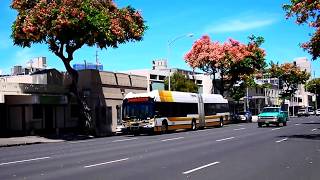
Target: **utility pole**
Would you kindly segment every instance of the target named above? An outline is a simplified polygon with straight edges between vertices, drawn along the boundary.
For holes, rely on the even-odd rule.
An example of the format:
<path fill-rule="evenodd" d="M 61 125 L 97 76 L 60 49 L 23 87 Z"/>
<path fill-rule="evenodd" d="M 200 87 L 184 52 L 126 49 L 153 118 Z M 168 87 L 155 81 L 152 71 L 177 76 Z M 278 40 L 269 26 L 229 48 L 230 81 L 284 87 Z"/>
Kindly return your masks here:
<path fill-rule="evenodd" d="M 98 51 L 96 49 L 96 56 L 95 54 L 96 62 L 96 70 L 98 70 L 99 61 L 98 56 Z"/>
<path fill-rule="evenodd" d="M 317 104 L 317 87 L 315 87 L 315 110 L 318 109 Z M 314 80 L 316 78 L 315 75 L 315 70 L 314 73 Z"/>

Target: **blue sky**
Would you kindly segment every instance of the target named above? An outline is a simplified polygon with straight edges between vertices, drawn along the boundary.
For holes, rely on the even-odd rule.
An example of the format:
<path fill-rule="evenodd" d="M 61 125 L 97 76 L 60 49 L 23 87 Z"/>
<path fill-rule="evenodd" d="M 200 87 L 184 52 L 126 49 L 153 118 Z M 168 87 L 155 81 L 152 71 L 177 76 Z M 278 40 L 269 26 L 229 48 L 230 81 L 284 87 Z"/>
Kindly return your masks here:
<path fill-rule="evenodd" d="M 230 38 L 246 43 L 248 35 L 264 36 L 265 42 L 262 47 L 266 50 L 267 56 L 267 61 L 291 62 L 295 57 L 306 57 L 310 59 L 310 55 L 302 50 L 297 44 L 307 41 L 312 30 L 306 26 L 299 26 L 294 23 L 294 19 L 286 20 L 282 5 L 289 1 L 283 0 L 266 0 L 262 1 L 250 0 L 225 1 L 209 0 L 177 0 L 173 1 L 167 0 L 158 1 L 142 0 L 115 0 L 116 4 L 120 7 L 130 5 L 137 9 L 141 10 L 146 23 L 149 28 L 146 32 L 143 41 L 121 45 L 116 49 L 111 48 L 102 50 L 94 48 L 84 47 L 80 50 L 76 52 L 74 63 L 84 62 L 83 60 L 94 62 L 96 50 L 98 51 L 100 61 L 104 66 L 105 70 L 112 71 L 121 71 L 135 69 L 151 69 L 151 60 L 158 59 L 168 58 L 168 42 L 179 36 L 193 33 L 194 37 L 186 37 L 175 41 L 172 45 L 169 57 L 169 63 L 170 67 L 190 69 L 183 59 L 184 54 L 191 49 L 193 42 L 198 39 L 203 35 L 207 34 L 214 40 L 222 42 Z M 15 20 L 16 12 L 9 7 L 11 0 L 0 0 L 0 12 L 2 12 L 0 23 L 0 51 L 1 59 L 0 70 L 6 73 L 10 73 L 10 68 L 14 65 L 25 65 L 27 61 L 35 57 L 42 56 L 46 56 L 49 66 L 64 71 L 64 67 L 60 60 L 50 52 L 45 44 L 38 44 L 34 45 L 30 48 L 22 48 L 14 46 L 10 38 L 11 30 L 11 24 Z M 319 70 L 320 66 L 319 60 L 312 62 L 312 67 L 314 71 Z M 316 72 L 316 76 L 320 77 L 320 72 Z"/>

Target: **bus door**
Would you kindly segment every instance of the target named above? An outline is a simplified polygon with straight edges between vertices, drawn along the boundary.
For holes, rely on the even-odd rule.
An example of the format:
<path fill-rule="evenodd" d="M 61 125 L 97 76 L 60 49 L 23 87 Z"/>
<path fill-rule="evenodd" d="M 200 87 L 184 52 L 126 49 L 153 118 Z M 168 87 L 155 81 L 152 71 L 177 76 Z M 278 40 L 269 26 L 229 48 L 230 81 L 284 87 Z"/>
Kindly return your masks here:
<path fill-rule="evenodd" d="M 201 94 L 198 94 L 198 106 L 199 122 L 199 127 L 205 127 L 205 123 L 204 110 L 204 106 L 203 99 Z"/>

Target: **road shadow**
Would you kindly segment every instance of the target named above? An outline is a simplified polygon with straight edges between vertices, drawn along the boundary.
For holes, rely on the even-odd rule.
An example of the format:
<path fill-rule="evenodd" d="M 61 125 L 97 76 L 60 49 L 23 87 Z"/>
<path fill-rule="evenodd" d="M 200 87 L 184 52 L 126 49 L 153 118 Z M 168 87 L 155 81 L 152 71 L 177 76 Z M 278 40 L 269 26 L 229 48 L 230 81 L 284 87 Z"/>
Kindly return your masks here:
<path fill-rule="evenodd" d="M 54 134 L 40 135 L 40 137 L 43 137 L 49 139 L 57 140 L 74 141 L 85 140 L 89 139 L 98 138 L 90 135 L 79 134 L 75 133 L 67 133 L 65 134 L 60 134 L 58 135 Z"/>
<path fill-rule="evenodd" d="M 304 124 L 313 125 L 320 124 L 320 122 L 315 122 L 313 123 L 309 122 L 307 123 L 302 123 L 300 124 Z"/>
<path fill-rule="evenodd" d="M 316 140 L 320 140 L 320 134 L 295 134 L 297 135 L 283 136 L 279 136 L 277 137 L 286 138 L 290 138 L 301 139 Z"/>

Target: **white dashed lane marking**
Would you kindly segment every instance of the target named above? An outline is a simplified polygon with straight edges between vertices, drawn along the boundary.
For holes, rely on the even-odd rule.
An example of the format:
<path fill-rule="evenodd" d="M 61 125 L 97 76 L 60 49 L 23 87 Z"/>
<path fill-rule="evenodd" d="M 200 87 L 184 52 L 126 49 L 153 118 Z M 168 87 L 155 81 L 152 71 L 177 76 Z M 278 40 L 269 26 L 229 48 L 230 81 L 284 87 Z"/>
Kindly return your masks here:
<path fill-rule="evenodd" d="M 160 140 L 163 142 L 176 140 L 185 138 L 183 137 L 178 137 L 174 138 L 166 139 Z"/>
<path fill-rule="evenodd" d="M 245 128 L 238 128 L 233 130 L 235 130 L 235 131 L 247 129 Z"/>
<path fill-rule="evenodd" d="M 184 172 L 181 174 L 188 174 L 196 171 L 199 170 L 212 166 L 221 163 L 219 162 L 214 162 L 212 163 L 198 167 Z"/>
<path fill-rule="evenodd" d="M 227 138 L 216 140 L 217 142 L 224 141 L 236 138 L 234 137 L 229 137 Z"/>
<path fill-rule="evenodd" d="M 114 163 L 128 160 L 130 158 L 125 158 L 123 159 L 115 160 L 101 163 L 95 164 L 84 166 L 84 168 L 89 168 L 103 165 L 110 164 Z"/>
<path fill-rule="evenodd" d="M 127 141 L 136 140 L 138 138 L 126 138 L 128 139 L 123 139 L 111 141 L 114 142 L 122 142 Z"/>
<path fill-rule="evenodd" d="M 289 140 L 287 139 L 289 138 L 286 138 L 276 141 L 276 143 L 280 143 L 281 142 Z"/>
<path fill-rule="evenodd" d="M 12 164 L 20 163 L 34 161 L 42 160 L 52 158 L 50 157 L 39 157 L 41 158 L 37 158 L 22 160 L 14 161 L 10 162 L 0 163 L 0 166 Z"/>

